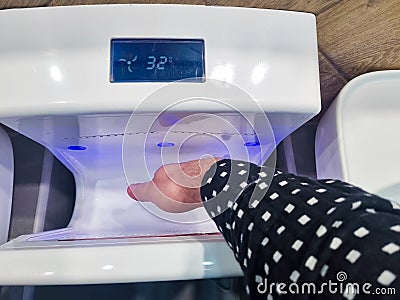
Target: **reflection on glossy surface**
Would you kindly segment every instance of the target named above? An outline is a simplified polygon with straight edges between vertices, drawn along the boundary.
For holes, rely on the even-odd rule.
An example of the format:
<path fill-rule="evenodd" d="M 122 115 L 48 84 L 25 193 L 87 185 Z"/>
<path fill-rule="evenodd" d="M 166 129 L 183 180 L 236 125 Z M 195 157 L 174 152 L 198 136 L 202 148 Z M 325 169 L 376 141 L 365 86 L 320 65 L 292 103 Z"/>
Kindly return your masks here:
<path fill-rule="evenodd" d="M 204 270 L 211 270 L 213 267 L 214 263 L 210 261 L 203 261 L 202 263 L 204 267 Z"/>
<path fill-rule="evenodd" d="M 111 270 L 115 267 L 112 265 L 105 265 L 101 268 L 106 271 Z"/>
<path fill-rule="evenodd" d="M 53 65 L 50 70 L 51 76 L 53 80 L 58 82 L 62 81 L 62 74 L 60 70 L 57 66 Z"/>
<path fill-rule="evenodd" d="M 266 75 L 268 71 L 268 66 L 265 64 L 261 62 L 257 64 L 256 64 L 253 69 L 251 75 L 251 79 L 252 83 L 256 85 L 262 82 Z"/>
<path fill-rule="evenodd" d="M 235 72 L 235 68 L 233 64 L 229 63 L 225 63 L 227 64 L 219 64 L 215 66 L 210 75 L 209 78 L 229 82 L 227 83 L 232 83 L 234 79 Z"/>

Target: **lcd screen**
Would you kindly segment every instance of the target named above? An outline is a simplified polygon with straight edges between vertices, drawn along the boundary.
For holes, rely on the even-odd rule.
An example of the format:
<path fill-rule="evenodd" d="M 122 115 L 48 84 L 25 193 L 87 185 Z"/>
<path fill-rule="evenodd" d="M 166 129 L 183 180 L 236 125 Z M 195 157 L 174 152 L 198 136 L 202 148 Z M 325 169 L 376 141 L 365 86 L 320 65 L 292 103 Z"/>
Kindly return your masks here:
<path fill-rule="evenodd" d="M 111 67 L 110 82 L 167 82 L 171 81 L 184 80 L 192 82 L 203 82 L 205 78 L 204 47 L 204 41 L 199 39 L 111 39 Z"/>

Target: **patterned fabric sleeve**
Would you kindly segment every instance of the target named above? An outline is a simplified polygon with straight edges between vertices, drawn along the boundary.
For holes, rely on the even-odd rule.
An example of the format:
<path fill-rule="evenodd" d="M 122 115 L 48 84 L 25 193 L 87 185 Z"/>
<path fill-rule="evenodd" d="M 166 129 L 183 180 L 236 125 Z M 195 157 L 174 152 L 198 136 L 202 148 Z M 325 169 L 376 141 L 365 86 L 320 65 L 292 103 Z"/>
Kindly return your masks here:
<path fill-rule="evenodd" d="M 322 293 L 325 299 L 364 299 L 368 293 L 376 294 L 383 290 L 386 294 L 400 293 L 400 213 L 399 206 L 377 196 L 369 194 L 361 189 L 337 180 L 316 180 L 271 170 L 247 162 L 228 160 L 220 160 L 204 175 L 201 195 L 206 209 L 217 225 L 241 266 L 245 276 L 246 290 L 251 299 L 294 299 L 320 299 Z M 386 295 L 385 299 L 398 299 L 399 295 Z M 271 283 L 283 283 L 284 287 L 278 288 L 276 284 L 271 287 Z M 328 282 L 337 283 L 329 290 Z M 346 284 L 354 284 L 350 287 L 346 288 Z M 259 197 L 261 190 L 263 197 Z"/>

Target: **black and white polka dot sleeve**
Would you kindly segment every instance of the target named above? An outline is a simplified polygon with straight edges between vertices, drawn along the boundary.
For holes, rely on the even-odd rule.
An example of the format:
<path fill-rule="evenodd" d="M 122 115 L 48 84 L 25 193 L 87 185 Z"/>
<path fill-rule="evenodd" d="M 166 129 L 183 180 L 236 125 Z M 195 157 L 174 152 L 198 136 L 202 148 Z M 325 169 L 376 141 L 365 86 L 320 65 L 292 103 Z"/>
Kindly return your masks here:
<path fill-rule="evenodd" d="M 382 290 L 387 293 L 400 292 L 400 206 L 341 181 L 329 180 L 316 180 L 275 171 L 246 162 L 225 159 L 216 163 L 204 176 L 201 191 L 204 206 L 217 225 L 241 266 L 245 276 L 246 290 L 252 299 L 294 298 L 299 299 L 320 299 L 322 293 L 326 299 L 364 299 L 367 293 L 375 294 Z M 299 287 L 312 282 L 316 287 L 316 292 L 294 294 L 288 289 Z M 268 286 L 264 292 L 265 283 L 284 283 L 286 288 L 280 289 Z M 342 286 L 347 283 L 356 284 L 365 290 L 354 291 Z M 335 293 L 328 291 L 328 281 L 338 284 Z M 399 295 L 385 295 L 385 300 Z"/>

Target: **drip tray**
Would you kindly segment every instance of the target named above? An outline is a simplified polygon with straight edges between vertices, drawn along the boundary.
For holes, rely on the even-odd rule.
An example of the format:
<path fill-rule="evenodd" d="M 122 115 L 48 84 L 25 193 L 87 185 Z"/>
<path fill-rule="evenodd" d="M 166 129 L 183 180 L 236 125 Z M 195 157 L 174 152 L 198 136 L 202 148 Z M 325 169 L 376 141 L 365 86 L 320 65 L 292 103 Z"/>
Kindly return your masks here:
<path fill-rule="evenodd" d="M 112 214 L 100 213 L 98 210 L 96 214 L 88 214 L 88 211 L 95 212 L 92 210 L 80 211 L 80 217 L 71 222 L 70 226 L 65 228 L 30 235 L 26 240 L 27 242 L 46 241 L 65 241 L 88 240 L 110 240 L 138 238 L 169 237 L 184 236 L 194 236 L 215 234 L 219 234 L 217 227 L 210 218 L 206 218 L 200 221 L 190 223 L 187 218 L 192 217 L 194 213 L 197 216 L 206 214 L 204 208 L 199 208 L 189 213 L 180 214 L 181 221 L 175 221 L 162 218 L 154 214 L 150 213 L 137 203 L 130 201 L 130 207 L 124 210 L 128 212 L 124 217 L 112 217 Z M 103 208 L 102 212 L 111 211 L 115 206 L 115 202 L 114 205 L 106 205 L 108 209 Z"/>
<path fill-rule="evenodd" d="M 66 228 L 67 229 L 45 232 L 30 236 L 26 241 L 28 242 L 43 241 L 72 241 L 95 240 L 112 240 L 146 238 L 162 238 L 198 236 L 202 236 L 219 235 L 219 231 L 215 229 L 196 231 L 190 230 L 192 231 L 165 231 L 157 233 L 149 233 L 145 234 L 141 233 L 120 233 L 106 234 L 96 233 L 98 234 L 90 233 L 80 233 L 70 229 Z"/>
<path fill-rule="evenodd" d="M 65 242 L 72 241 L 93 240 L 117 240 L 124 239 L 145 238 L 166 238 L 177 237 L 204 236 L 217 235 L 220 233 L 188 233 L 186 234 L 174 234 L 156 235 L 138 236 L 140 235 L 134 236 L 121 236 L 107 237 L 103 237 L 97 236 L 99 237 L 87 236 L 72 236 L 68 237 L 68 236 L 58 238 L 57 241 L 67 241 Z"/>

